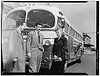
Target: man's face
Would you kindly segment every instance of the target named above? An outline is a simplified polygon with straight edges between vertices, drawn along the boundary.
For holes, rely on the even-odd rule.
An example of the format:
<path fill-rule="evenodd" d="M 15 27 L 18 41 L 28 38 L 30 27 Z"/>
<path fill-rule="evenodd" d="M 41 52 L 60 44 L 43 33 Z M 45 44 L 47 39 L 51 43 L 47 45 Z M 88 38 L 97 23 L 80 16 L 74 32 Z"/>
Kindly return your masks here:
<path fill-rule="evenodd" d="M 38 25 L 35 27 L 37 29 L 35 30 L 39 32 L 40 31 L 40 27 Z"/>
<path fill-rule="evenodd" d="M 24 30 L 24 26 L 20 26 L 22 32 Z"/>
<path fill-rule="evenodd" d="M 27 25 L 23 23 L 23 24 L 21 27 L 22 32 L 26 26 Z"/>

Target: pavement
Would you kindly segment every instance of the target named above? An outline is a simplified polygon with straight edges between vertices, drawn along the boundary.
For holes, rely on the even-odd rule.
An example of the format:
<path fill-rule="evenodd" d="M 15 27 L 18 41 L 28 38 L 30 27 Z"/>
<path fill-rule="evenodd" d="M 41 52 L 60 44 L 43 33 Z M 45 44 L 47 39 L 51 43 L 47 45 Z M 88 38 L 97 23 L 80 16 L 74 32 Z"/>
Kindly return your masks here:
<path fill-rule="evenodd" d="M 95 51 L 90 52 L 92 51 L 85 51 L 84 54 L 95 54 Z"/>
<path fill-rule="evenodd" d="M 82 62 L 80 63 L 75 62 L 67 68 L 66 73 L 70 73 L 68 72 L 73 73 L 84 73 L 90 75 L 96 75 L 96 56 L 95 52 L 90 52 L 92 53 L 88 53 L 84 54 Z"/>

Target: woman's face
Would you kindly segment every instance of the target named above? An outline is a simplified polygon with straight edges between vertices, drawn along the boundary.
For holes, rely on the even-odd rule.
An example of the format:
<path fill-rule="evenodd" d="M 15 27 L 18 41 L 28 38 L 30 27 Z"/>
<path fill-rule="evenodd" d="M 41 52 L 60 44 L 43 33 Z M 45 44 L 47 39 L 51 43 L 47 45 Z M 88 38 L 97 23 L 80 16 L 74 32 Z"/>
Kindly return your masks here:
<path fill-rule="evenodd" d="M 56 32 L 57 36 L 60 37 L 62 36 L 62 29 L 58 29 Z"/>

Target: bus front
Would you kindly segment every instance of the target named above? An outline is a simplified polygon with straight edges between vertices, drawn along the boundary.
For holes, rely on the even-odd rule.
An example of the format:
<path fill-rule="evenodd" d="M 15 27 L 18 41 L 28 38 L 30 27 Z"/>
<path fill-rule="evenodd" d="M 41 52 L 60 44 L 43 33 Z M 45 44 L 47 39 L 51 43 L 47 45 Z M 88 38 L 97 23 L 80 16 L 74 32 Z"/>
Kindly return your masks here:
<path fill-rule="evenodd" d="M 28 33 L 29 32 L 33 30 L 34 30 L 36 23 L 39 23 L 41 25 L 40 32 L 42 35 L 43 33 L 44 39 L 43 40 L 43 44 L 44 50 L 42 60 L 41 67 L 45 68 L 50 69 L 50 68 L 52 64 L 52 47 L 54 40 L 54 39 L 56 36 L 56 35 L 55 31 L 53 27 L 55 26 L 55 16 L 50 12 L 46 10 L 38 9 L 32 9 L 34 10 L 30 10 L 27 15 L 27 19 L 26 24 L 28 28 L 26 29 Z"/>

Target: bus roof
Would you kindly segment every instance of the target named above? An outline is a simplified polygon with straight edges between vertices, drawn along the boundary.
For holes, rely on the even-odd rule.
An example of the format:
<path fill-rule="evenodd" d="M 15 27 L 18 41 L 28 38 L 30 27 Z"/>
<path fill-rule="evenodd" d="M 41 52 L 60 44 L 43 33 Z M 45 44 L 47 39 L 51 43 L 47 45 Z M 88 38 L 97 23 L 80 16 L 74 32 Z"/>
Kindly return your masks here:
<path fill-rule="evenodd" d="M 61 10 L 54 6 L 48 5 L 43 6 L 45 5 L 34 5 L 32 6 L 25 6 L 12 9 L 7 15 L 8 15 L 12 12 L 19 10 L 22 10 L 29 11 L 33 9 L 41 9 L 49 11 L 56 14 L 57 15 L 58 15 L 58 11 L 62 11 Z"/>

